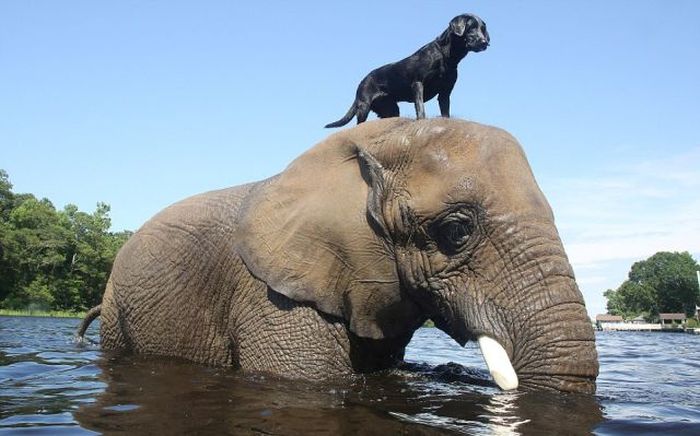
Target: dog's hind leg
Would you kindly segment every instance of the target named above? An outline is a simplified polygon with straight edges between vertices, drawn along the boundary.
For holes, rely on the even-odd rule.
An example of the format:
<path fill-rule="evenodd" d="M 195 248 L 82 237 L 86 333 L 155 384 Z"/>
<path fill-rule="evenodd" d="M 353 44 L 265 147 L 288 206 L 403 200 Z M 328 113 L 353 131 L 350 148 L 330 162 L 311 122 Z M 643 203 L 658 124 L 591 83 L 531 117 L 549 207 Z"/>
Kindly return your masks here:
<path fill-rule="evenodd" d="M 379 98 L 372 102 L 371 109 L 373 111 L 381 118 L 399 117 L 399 111 L 399 107 L 397 102 L 391 99 L 387 98 Z"/>
<path fill-rule="evenodd" d="M 356 108 L 357 124 L 359 124 L 365 122 L 369 114 L 370 110 L 370 104 L 367 103 L 362 101 L 357 101 L 356 104 Z"/>

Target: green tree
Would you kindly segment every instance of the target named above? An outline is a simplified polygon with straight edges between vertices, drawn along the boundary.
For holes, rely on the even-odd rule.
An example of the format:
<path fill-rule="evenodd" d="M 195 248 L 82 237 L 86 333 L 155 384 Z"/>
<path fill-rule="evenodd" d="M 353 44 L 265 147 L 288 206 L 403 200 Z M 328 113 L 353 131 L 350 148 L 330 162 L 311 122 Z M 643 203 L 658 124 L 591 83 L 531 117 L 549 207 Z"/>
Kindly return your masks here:
<path fill-rule="evenodd" d="M 79 211 L 75 205 L 67 205 L 64 210 L 64 214 L 71 232 L 70 245 L 67 255 L 69 262 L 71 280 L 64 285 L 71 290 L 71 298 L 62 303 L 72 307 L 78 303 L 83 310 L 99 303 L 116 253 L 126 239 L 107 232 L 112 222 L 109 217 L 110 206 L 104 203 L 98 203 L 96 210 L 91 214 Z M 76 296 L 79 303 L 75 302 Z M 127 233 L 123 235 L 131 235 Z"/>
<path fill-rule="evenodd" d="M 4 299 L 9 292 L 9 290 L 12 285 L 15 274 L 14 267 L 9 259 L 9 249 L 7 246 L 7 239 L 11 230 L 7 222 L 12 206 L 14 199 L 12 191 L 13 186 L 10 182 L 9 177 L 6 171 L 0 169 L 0 302 Z"/>
<path fill-rule="evenodd" d="M 655 312 L 656 304 L 654 290 L 645 284 L 640 284 L 627 280 L 616 290 L 607 290 L 603 295 L 608 299 L 607 306 L 608 313 L 615 315 L 619 315 L 625 318 L 632 318 L 641 314 L 647 314 Z"/>
<path fill-rule="evenodd" d="M 12 192 L 12 185 L 6 172 L 0 169 L 0 307 L 16 308 L 65 309 L 71 310 L 86 309 L 99 303 L 116 253 L 130 236 L 131 232 L 110 233 L 109 205 L 99 202 L 94 213 L 81 212 L 75 205 L 68 205 L 61 211 L 57 210 L 48 199 L 38 199 L 30 194 L 17 194 Z"/>
<path fill-rule="evenodd" d="M 48 281 L 45 277 L 37 276 L 27 285 L 19 288 L 7 300 L 7 306 L 11 308 L 17 308 L 37 310 L 47 310 L 52 309 L 54 300 L 53 294 L 54 288 L 49 285 Z"/>
<path fill-rule="evenodd" d="M 628 317 L 646 313 L 656 317 L 659 313 L 670 312 L 684 312 L 689 316 L 693 315 L 696 304 L 700 304 L 700 293 L 696 279 L 696 272 L 700 267 L 688 252 L 659 252 L 648 259 L 634 263 L 628 275 L 628 280 L 615 290 L 608 290 L 603 295 L 608 299 L 607 308 L 610 313 L 622 315 Z"/>
<path fill-rule="evenodd" d="M 633 265 L 630 275 L 630 280 L 646 284 L 656 290 L 658 308 L 658 312 L 684 312 L 689 316 L 694 313 L 695 305 L 700 303 L 700 294 L 696 277 L 696 272 L 700 267 L 688 252 L 677 253 L 660 252 L 643 262 L 639 262 Z"/>
<path fill-rule="evenodd" d="M 10 210 L 11 210 L 14 197 L 12 190 L 13 185 L 10 183 L 8 173 L 4 170 L 0 169 L 0 222 L 6 220 Z"/>
<path fill-rule="evenodd" d="M 66 241 L 69 233 L 62 225 L 54 207 L 47 199 L 38 200 L 33 196 L 15 197 L 15 204 L 3 226 L 2 244 L 3 248 L 3 271 L 5 275 L 0 296 L 7 297 L 13 294 L 15 298 L 8 299 L 7 305 L 11 307 L 22 307 L 25 303 L 28 295 L 39 295 L 43 292 L 28 292 L 30 286 L 33 291 L 54 282 L 54 278 L 62 273 L 65 260 Z M 48 300 L 41 298 L 40 304 L 45 305 Z M 44 281 L 35 281 L 41 277 Z"/>

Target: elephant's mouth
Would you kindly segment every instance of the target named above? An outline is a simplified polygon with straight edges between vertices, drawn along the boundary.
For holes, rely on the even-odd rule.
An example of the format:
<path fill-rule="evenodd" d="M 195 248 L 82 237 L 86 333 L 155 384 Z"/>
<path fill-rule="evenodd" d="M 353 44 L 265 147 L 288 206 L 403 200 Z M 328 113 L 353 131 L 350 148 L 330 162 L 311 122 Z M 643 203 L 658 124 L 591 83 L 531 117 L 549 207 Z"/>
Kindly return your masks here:
<path fill-rule="evenodd" d="M 598 374 L 598 363 L 595 345 L 595 336 L 582 301 L 575 300 L 578 295 L 578 289 L 570 275 L 563 275 L 550 280 L 562 280 L 544 285 L 544 289 L 550 297 L 535 310 L 504 310 L 500 305 L 492 304 L 491 299 L 477 298 L 478 294 L 464 292 L 458 293 L 455 302 L 443 297 L 435 306 L 426 308 L 435 325 L 463 346 L 470 341 L 478 342 L 483 357 L 494 382 L 503 390 L 523 389 L 528 390 L 554 390 L 564 392 L 595 393 L 595 380 Z M 539 279 L 526 287 L 532 293 L 541 292 L 538 286 L 545 279 Z"/>
<path fill-rule="evenodd" d="M 597 373 L 597 360 L 590 357 L 591 350 L 595 350 L 593 341 L 586 338 L 580 338 L 574 341 L 574 348 L 568 347 L 570 353 L 577 354 L 580 358 L 572 360 L 551 355 L 544 361 L 533 361 L 518 359 L 513 361 L 503 345 L 488 332 L 481 328 L 467 327 L 468 323 L 447 323 L 444 318 L 434 316 L 433 320 L 436 326 L 442 329 L 463 346 L 469 341 L 477 341 L 490 374 L 501 390 L 513 390 L 519 387 L 527 389 L 588 393 L 595 392 L 595 380 Z"/>
<path fill-rule="evenodd" d="M 452 323 L 447 321 L 445 317 L 434 315 L 432 318 L 436 326 L 447 333 L 457 342 L 463 346 L 469 341 L 473 340 L 477 342 L 490 373 L 497 385 L 503 390 L 509 390 L 516 389 L 519 384 L 519 380 L 506 350 L 498 341 L 490 336 L 484 330 L 471 327 L 467 327 L 468 323 Z"/>
<path fill-rule="evenodd" d="M 516 389 L 519 384 L 519 380 L 508 354 L 504 347 L 495 339 L 489 335 L 484 330 L 471 327 L 467 327 L 467 323 L 456 325 L 447 321 L 442 316 L 432 316 L 436 326 L 447 333 L 463 347 L 469 340 L 475 340 L 478 344 L 489 371 L 496 384 L 503 390 L 509 390 Z"/>

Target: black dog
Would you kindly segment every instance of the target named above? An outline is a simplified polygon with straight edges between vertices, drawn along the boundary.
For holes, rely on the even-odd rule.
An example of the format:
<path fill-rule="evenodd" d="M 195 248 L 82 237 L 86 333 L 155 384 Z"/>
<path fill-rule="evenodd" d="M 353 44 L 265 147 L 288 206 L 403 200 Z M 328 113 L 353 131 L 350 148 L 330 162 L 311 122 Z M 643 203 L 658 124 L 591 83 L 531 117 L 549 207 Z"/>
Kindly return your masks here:
<path fill-rule="evenodd" d="M 448 27 L 438 38 L 421 48 L 412 55 L 400 61 L 385 65 L 370 72 L 360 83 L 357 89 L 355 101 L 343 118 L 324 127 L 328 128 L 344 126 L 356 115 L 358 124 L 366 120 L 370 110 L 374 111 L 380 118 L 394 117 L 399 116 L 398 101 L 415 102 L 417 118 L 425 118 L 424 102 L 437 95 L 442 117 L 449 117 L 450 95 L 457 78 L 457 64 L 470 52 L 480 52 L 488 47 L 490 40 L 485 24 L 477 15 L 463 14 L 452 19 Z"/>

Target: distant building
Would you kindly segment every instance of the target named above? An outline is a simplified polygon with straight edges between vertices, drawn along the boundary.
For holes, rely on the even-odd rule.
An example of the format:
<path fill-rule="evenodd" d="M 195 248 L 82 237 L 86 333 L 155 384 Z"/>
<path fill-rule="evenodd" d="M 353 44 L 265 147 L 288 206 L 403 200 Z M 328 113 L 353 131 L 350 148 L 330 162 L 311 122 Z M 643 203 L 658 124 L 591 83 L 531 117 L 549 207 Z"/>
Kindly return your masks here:
<path fill-rule="evenodd" d="M 596 327 L 600 330 L 604 330 L 608 329 L 611 325 L 623 323 L 624 321 L 622 316 L 605 314 L 600 314 L 596 316 Z"/>
<path fill-rule="evenodd" d="M 681 324 L 685 322 L 687 318 L 685 313 L 660 313 L 659 316 L 660 323 L 664 326 L 670 326 L 677 322 Z"/>
<path fill-rule="evenodd" d="M 646 322 L 643 316 L 641 315 L 638 316 L 628 321 L 629 323 L 634 324 L 646 324 Z"/>

